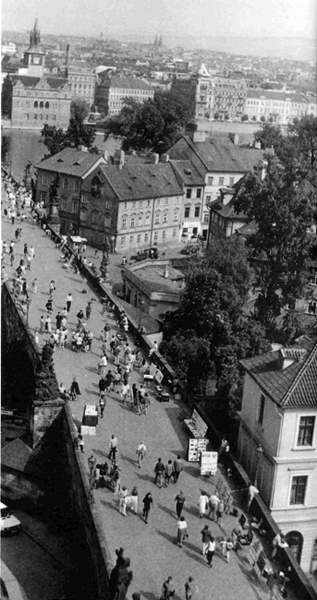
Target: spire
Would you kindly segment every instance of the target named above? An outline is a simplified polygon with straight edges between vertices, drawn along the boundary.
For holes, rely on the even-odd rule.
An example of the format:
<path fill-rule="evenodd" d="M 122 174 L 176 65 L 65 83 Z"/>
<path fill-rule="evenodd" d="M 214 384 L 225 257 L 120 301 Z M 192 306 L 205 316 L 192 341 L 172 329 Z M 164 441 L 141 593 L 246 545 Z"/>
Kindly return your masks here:
<path fill-rule="evenodd" d="M 30 48 L 37 48 L 40 44 L 41 40 L 40 31 L 38 25 L 38 21 L 36 17 L 33 29 L 30 33 Z"/>
<path fill-rule="evenodd" d="M 154 42 L 154 47 L 157 47 L 158 45 L 158 35 L 156 34 Z"/>
<path fill-rule="evenodd" d="M 158 40 L 158 44 L 157 44 L 160 48 L 162 45 L 162 36 L 161 34 Z"/>

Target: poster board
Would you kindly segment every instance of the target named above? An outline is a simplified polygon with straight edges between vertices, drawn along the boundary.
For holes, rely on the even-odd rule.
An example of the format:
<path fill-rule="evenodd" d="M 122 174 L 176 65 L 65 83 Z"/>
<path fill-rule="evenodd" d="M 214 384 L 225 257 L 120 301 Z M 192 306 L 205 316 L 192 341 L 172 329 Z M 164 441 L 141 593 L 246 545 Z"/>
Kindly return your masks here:
<path fill-rule="evenodd" d="M 192 414 L 191 419 L 195 427 L 195 428 L 199 435 L 199 438 L 205 438 L 206 433 L 208 428 L 208 426 L 204 421 L 197 411 L 194 409 Z"/>
<path fill-rule="evenodd" d="M 159 385 L 161 384 L 164 377 L 163 373 L 152 363 L 150 367 L 150 376 L 151 374 L 154 378 L 156 383 Z"/>
<path fill-rule="evenodd" d="M 97 405 L 87 404 L 84 408 L 81 430 L 81 434 L 88 435 L 96 435 L 96 427 L 98 423 L 98 409 Z"/>
<path fill-rule="evenodd" d="M 199 462 L 199 459 L 200 453 L 206 451 L 206 450 L 209 440 L 205 439 L 201 439 L 191 438 L 190 440 L 189 438 L 188 449 L 188 456 L 187 460 L 190 462 Z"/>
<path fill-rule="evenodd" d="M 217 467 L 218 453 L 216 452 L 207 452 L 205 451 L 201 453 L 200 458 L 200 475 L 215 475 L 217 471 Z"/>

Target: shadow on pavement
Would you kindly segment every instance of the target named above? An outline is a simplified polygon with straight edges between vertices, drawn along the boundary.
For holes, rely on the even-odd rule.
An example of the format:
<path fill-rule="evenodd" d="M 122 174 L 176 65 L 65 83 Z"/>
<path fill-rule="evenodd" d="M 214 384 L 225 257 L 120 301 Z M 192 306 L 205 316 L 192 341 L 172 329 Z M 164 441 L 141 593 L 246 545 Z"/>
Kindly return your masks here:
<path fill-rule="evenodd" d="M 174 510 L 167 507 L 162 504 L 158 503 L 157 506 L 159 509 L 168 514 L 168 515 L 174 517 L 177 521 L 177 515 L 176 515 Z"/>
<path fill-rule="evenodd" d="M 163 537 L 174 545 L 176 546 L 176 534 L 172 536 L 172 535 L 166 533 L 157 529 L 156 528 L 156 532 L 162 537 Z"/>
<path fill-rule="evenodd" d="M 145 592 L 144 590 L 140 590 L 141 597 L 147 598 L 145 599 L 148 600 L 157 600 L 158 596 L 150 592 Z"/>
<path fill-rule="evenodd" d="M 136 460 L 131 458 L 128 456 L 124 455 L 120 453 L 120 458 L 125 461 L 126 461 L 135 466 L 139 466 L 138 465 Z"/>

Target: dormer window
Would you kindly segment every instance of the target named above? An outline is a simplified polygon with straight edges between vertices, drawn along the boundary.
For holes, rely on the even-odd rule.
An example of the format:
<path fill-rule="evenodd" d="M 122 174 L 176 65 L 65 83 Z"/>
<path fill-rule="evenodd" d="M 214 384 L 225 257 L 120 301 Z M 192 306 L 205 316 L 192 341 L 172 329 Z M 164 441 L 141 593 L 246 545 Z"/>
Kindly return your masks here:
<path fill-rule="evenodd" d="M 99 177 L 95 176 L 92 180 L 91 185 L 91 192 L 92 196 L 96 198 L 101 196 L 102 190 L 102 183 Z"/>

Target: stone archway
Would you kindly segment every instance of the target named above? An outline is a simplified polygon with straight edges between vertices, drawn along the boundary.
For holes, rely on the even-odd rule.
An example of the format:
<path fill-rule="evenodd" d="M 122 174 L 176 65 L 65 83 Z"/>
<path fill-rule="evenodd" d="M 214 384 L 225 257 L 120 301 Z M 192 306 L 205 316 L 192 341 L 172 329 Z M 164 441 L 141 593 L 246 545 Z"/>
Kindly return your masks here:
<path fill-rule="evenodd" d="M 300 564 L 301 557 L 303 544 L 303 537 L 301 533 L 297 531 L 292 531 L 287 533 L 285 537 L 286 537 L 287 542 L 294 555 L 294 556 L 299 564 Z"/>

